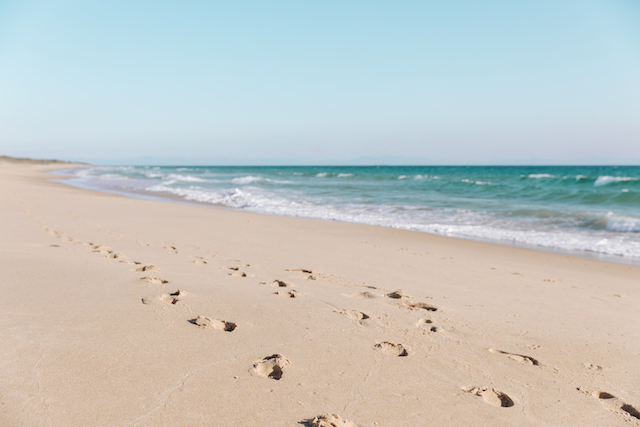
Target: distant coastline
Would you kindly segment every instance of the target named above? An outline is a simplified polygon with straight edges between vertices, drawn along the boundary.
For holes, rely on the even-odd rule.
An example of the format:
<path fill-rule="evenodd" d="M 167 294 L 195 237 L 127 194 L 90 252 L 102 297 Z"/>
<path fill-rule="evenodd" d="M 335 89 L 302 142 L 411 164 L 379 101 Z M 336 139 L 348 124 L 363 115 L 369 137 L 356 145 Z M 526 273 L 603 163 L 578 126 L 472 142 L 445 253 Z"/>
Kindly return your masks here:
<path fill-rule="evenodd" d="M 19 164 L 67 164 L 86 165 L 90 165 L 87 163 L 77 162 L 60 160 L 54 159 L 40 159 L 24 158 L 1 155 L 0 158 L 0 162 Z"/>

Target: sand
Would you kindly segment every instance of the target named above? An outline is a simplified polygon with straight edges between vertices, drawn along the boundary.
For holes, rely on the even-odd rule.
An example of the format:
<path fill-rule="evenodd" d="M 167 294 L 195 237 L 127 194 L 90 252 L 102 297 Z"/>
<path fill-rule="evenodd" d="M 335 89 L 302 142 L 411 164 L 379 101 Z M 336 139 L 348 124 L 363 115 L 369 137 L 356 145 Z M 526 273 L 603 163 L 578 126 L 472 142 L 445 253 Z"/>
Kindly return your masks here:
<path fill-rule="evenodd" d="M 0 269 L 0 425 L 5 426 L 532 426 L 640 426 L 640 267 L 370 226 L 261 215 L 203 206 L 141 200 L 83 190 L 48 181 L 47 171 L 61 165 L 4 164 L 0 164 L 0 219 L 2 226 Z"/>

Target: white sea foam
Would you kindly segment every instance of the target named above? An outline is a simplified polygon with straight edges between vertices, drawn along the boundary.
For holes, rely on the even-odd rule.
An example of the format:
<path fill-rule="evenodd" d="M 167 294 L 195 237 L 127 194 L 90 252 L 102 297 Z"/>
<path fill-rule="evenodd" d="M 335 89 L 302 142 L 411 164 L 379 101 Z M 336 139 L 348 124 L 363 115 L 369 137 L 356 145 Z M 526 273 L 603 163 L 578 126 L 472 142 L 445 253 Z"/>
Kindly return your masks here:
<path fill-rule="evenodd" d="M 329 175 L 327 174 L 329 173 L 324 172 L 316 174 L 316 177 L 326 177 Z"/>
<path fill-rule="evenodd" d="M 542 174 L 529 174 L 528 177 L 531 178 L 536 179 L 549 178 L 553 178 L 556 176 L 544 173 L 540 173 Z"/>
<path fill-rule="evenodd" d="M 581 175 L 580 174 L 575 177 L 576 181 L 583 180 L 583 179 L 587 179 L 587 176 Z"/>
<path fill-rule="evenodd" d="M 493 210 L 491 204 L 487 207 L 464 203 L 465 209 L 429 207 L 417 200 L 415 204 L 393 204 L 375 200 L 349 189 L 350 193 L 329 193 L 332 180 L 316 181 L 312 190 L 319 189 L 317 194 L 302 185 L 306 178 L 294 178 L 296 186 L 276 186 L 293 182 L 268 179 L 278 176 L 267 172 L 259 176 L 246 172 L 246 176 L 235 177 L 226 171 L 200 171 L 177 173 L 175 168 L 124 168 L 106 167 L 80 170 L 76 175 L 93 181 L 103 188 L 173 194 L 188 200 L 223 205 L 248 211 L 269 214 L 351 222 L 398 228 L 458 237 L 508 242 L 571 250 L 579 250 L 640 258 L 640 218 L 630 210 L 624 211 L 627 215 L 605 211 L 613 207 L 603 208 L 603 212 L 585 212 L 591 208 L 587 206 L 584 212 L 563 212 L 548 205 L 538 203 L 515 210 L 511 216 L 503 210 Z M 422 174 L 394 175 L 390 179 L 424 179 L 424 185 L 440 177 Z M 465 172 L 466 178 L 456 180 L 473 185 L 491 185 L 488 180 L 469 179 L 475 176 Z M 639 178 L 599 176 L 600 182 L 634 181 Z M 322 172 L 314 176 L 323 177 L 330 176 L 328 172 Z M 613 186 L 610 193 L 620 194 L 620 190 Z M 396 191 L 407 186 L 396 182 Z M 287 171 L 284 175 L 301 174 L 305 173 Z M 596 191 L 589 185 L 586 191 Z M 468 187 L 466 194 L 471 194 L 472 188 Z M 331 176 L 350 175 L 336 173 Z M 577 174 L 576 180 L 585 178 Z M 574 173 L 568 175 L 572 181 Z M 543 214 L 537 211 L 549 210 Z M 566 184 L 579 186 L 572 182 Z M 633 172 L 624 174 L 633 176 Z"/>
<path fill-rule="evenodd" d="M 176 174 L 168 174 L 167 179 L 178 181 L 191 182 L 206 182 L 206 180 L 201 178 L 188 175 Z"/>
<path fill-rule="evenodd" d="M 243 176 L 245 177 L 240 177 L 232 179 L 231 181 L 233 184 L 242 185 L 250 184 L 255 182 L 264 180 L 264 178 L 257 176 Z"/>
<path fill-rule="evenodd" d="M 109 181 L 110 180 L 120 181 L 122 180 L 127 181 L 125 180 L 130 180 L 131 178 L 118 174 L 103 174 L 98 177 L 98 179 L 103 180 Z"/>
<path fill-rule="evenodd" d="M 639 180 L 639 178 L 631 177 L 626 177 L 604 176 L 599 176 L 594 183 L 594 186 L 598 187 L 599 186 L 603 186 L 608 184 L 620 182 L 635 181 Z"/>
<path fill-rule="evenodd" d="M 350 177 L 354 175 L 350 173 L 340 173 L 336 176 L 339 178 L 346 177 Z"/>
<path fill-rule="evenodd" d="M 626 215 L 619 215 L 612 212 L 607 212 L 604 217 L 606 220 L 606 229 L 611 231 L 624 232 L 640 232 L 640 218 Z"/>
<path fill-rule="evenodd" d="M 462 179 L 461 182 L 469 183 L 477 185 L 491 185 L 491 182 L 487 181 L 477 181 L 466 179 Z"/>
<path fill-rule="evenodd" d="M 197 187 L 179 188 L 157 185 L 148 191 L 168 193 L 181 196 L 188 200 L 225 205 L 231 207 L 261 213 L 369 224 L 465 238 L 485 239 L 569 250 L 580 250 L 620 256 L 640 257 L 640 241 L 634 240 L 622 232 L 640 232 L 640 218 L 609 213 L 600 214 L 594 213 L 589 220 L 602 231 L 560 230 L 543 230 L 535 231 L 524 229 L 516 223 L 508 223 L 490 214 L 462 209 L 431 209 L 423 207 L 382 204 L 378 205 L 360 205 L 356 204 L 340 205 L 321 205 L 308 200 L 293 200 L 253 187 L 249 187 L 221 190 L 214 190 Z"/>

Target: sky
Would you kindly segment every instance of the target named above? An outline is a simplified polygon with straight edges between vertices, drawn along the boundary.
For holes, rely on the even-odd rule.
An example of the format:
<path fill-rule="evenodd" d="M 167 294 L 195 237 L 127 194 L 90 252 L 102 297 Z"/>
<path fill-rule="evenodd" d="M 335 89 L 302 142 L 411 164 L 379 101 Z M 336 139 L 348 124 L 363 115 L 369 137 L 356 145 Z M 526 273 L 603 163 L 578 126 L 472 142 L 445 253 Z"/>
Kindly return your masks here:
<path fill-rule="evenodd" d="M 0 0 L 0 155 L 89 161 L 94 163 L 219 164 L 346 164 L 355 163 L 462 164 L 640 164 L 640 2 L 636 0 L 522 0 L 380 1 L 376 0 L 272 1 L 172 1 Z"/>

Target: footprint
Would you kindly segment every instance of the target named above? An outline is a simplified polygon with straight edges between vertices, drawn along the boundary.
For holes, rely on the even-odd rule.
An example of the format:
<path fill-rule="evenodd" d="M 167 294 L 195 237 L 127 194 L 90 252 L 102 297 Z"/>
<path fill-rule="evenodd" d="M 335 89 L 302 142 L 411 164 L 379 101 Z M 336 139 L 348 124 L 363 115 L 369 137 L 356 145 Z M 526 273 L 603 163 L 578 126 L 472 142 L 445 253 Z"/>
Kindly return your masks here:
<path fill-rule="evenodd" d="M 285 269 L 285 271 L 300 272 L 307 274 L 312 274 L 312 271 L 308 269 Z"/>
<path fill-rule="evenodd" d="M 154 271 L 161 271 L 161 270 L 153 265 L 147 265 L 142 267 L 133 270 L 137 272 Z"/>
<path fill-rule="evenodd" d="M 377 295 L 371 293 L 367 291 L 361 293 L 357 292 L 358 293 L 347 294 L 346 296 L 352 297 L 356 297 L 370 299 L 377 298 Z"/>
<path fill-rule="evenodd" d="M 154 305 L 175 304 L 179 301 L 181 297 L 187 294 L 183 291 L 178 290 L 176 292 L 168 294 L 164 293 L 160 295 L 154 296 L 150 296 L 142 298 L 142 303 L 148 305 Z"/>
<path fill-rule="evenodd" d="M 468 393 L 470 393 L 483 398 L 485 402 L 494 406 L 503 407 L 510 407 L 514 406 L 513 400 L 506 394 L 498 390 L 493 388 L 483 387 L 461 387 L 462 390 Z"/>
<path fill-rule="evenodd" d="M 374 347 L 382 350 L 385 354 L 392 356 L 401 357 L 409 356 L 407 351 L 402 344 L 398 344 L 392 343 L 385 341 L 382 342 L 377 344 Z"/>
<path fill-rule="evenodd" d="M 387 294 L 385 294 L 385 297 L 393 299 L 400 299 L 411 298 L 407 296 L 400 290 L 398 290 Z"/>
<path fill-rule="evenodd" d="M 261 285 L 268 285 L 266 284 L 276 287 L 288 287 L 289 285 L 283 281 L 277 279 L 272 282 L 260 282 Z"/>
<path fill-rule="evenodd" d="M 247 277 L 247 274 L 245 272 L 239 271 L 234 271 L 228 274 L 231 276 L 236 277 Z"/>
<path fill-rule="evenodd" d="M 589 363 L 583 363 L 583 367 L 584 366 L 588 369 L 598 371 L 602 371 L 603 369 L 601 366 Z"/>
<path fill-rule="evenodd" d="M 516 354 L 503 351 L 491 348 L 490 347 L 489 352 L 496 354 L 502 354 L 506 355 L 511 359 L 519 362 L 526 365 L 539 366 L 540 364 L 537 360 L 531 357 L 524 355 Z"/>
<path fill-rule="evenodd" d="M 343 420 L 339 415 L 333 414 L 326 414 L 315 417 L 311 420 L 308 420 L 301 422 L 305 425 L 309 427 L 358 427 L 356 424 L 348 420 Z"/>
<path fill-rule="evenodd" d="M 362 312 L 355 310 L 342 309 L 335 312 L 342 314 L 346 316 L 350 319 L 355 321 L 359 323 L 363 320 L 367 319 L 370 317 L 368 315 Z"/>
<path fill-rule="evenodd" d="M 215 330 L 221 330 L 231 332 L 235 330 L 237 326 L 235 323 L 229 322 L 223 320 L 213 319 L 203 316 L 199 316 L 196 318 L 188 321 L 189 322 L 202 328 L 211 328 Z"/>
<path fill-rule="evenodd" d="M 290 364 L 290 361 L 280 354 L 274 354 L 261 359 L 252 365 L 250 372 L 255 375 L 266 378 L 270 378 L 276 380 L 281 380 L 283 373 L 283 369 Z"/>
<path fill-rule="evenodd" d="M 422 318 L 424 319 L 419 319 L 416 324 L 417 327 L 426 327 L 431 324 L 433 323 L 432 320 Z"/>
<path fill-rule="evenodd" d="M 422 318 L 424 319 L 419 319 L 417 323 L 416 322 L 416 327 L 423 329 L 427 329 L 431 332 L 437 332 L 439 331 L 438 327 L 432 325 L 433 322 L 429 319 L 426 319 Z"/>
<path fill-rule="evenodd" d="M 422 302 L 410 303 L 412 302 L 406 302 L 402 305 L 407 308 L 414 310 L 421 310 L 432 311 L 434 312 L 438 310 L 435 306 Z"/>
<path fill-rule="evenodd" d="M 111 253 L 107 255 L 106 254 L 106 258 L 111 259 L 123 259 L 126 257 L 122 254 L 118 253 Z"/>
<path fill-rule="evenodd" d="M 195 257 L 194 263 L 197 264 L 207 264 L 207 261 L 202 257 Z"/>
<path fill-rule="evenodd" d="M 138 241 L 137 243 L 141 246 L 150 246 L 150 244 L 142 241 Z"/>
<path fill-rule="evenodd" d="M 275 294 L 281 297 L 286 298 L 297 298 L 301 293 L 295 290 L 291 290 L 289 291 L 278 291 L 273 294 Z"/>
<path fill-rule="evenodd" d="M 142 277 L 141 280 L 143 280 L 148 283 L 153 284 L 163 284 L 170 283 L 166 280 L 160 279 L 161 278 L 149 277 Z"/>
<path fill-rule="evenodd" d="M 91 246 L 91 250 L 92 248 L 93 252 L 104 253 L 110 253 L 113 251 L 109 250 L 112 248 L 102 245 L 93 245 L 95 246 Z"/>
<path fill-rule="evenodd" d="M 640 420 L 640 412 L 632 406 L 626 403 L 621 399 L 609 393 L 605 392 L 593 392 L 592 396 L 596 398 L 600 401 L 604 408 L 622 415 L 626 416 L 630 416 Z"/>

